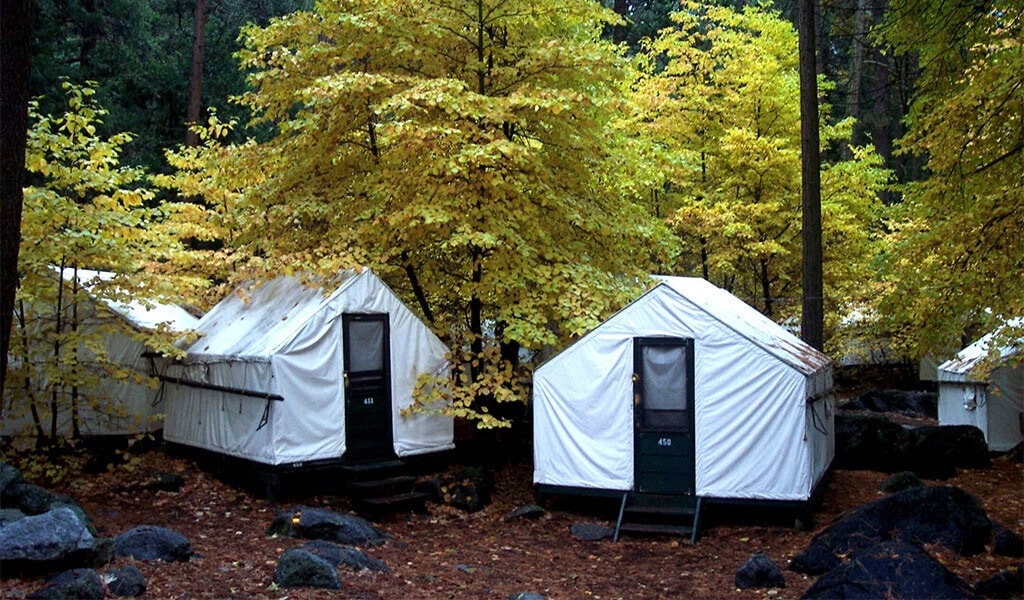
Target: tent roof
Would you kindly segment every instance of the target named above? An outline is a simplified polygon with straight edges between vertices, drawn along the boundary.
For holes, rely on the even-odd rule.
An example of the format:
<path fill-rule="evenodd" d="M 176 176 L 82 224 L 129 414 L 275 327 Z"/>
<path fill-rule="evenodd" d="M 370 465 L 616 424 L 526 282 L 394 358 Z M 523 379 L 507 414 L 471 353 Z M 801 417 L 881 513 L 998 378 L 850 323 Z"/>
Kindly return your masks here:
<path fill-rule="evenodd" d="M 686 277 L 656 276 L 660 286 L 668 287 L 715 319 L 786 364 L 805 374 L 811 374 L 829 366 L 832 362 L 829 357 L 809 345 L 734 295 L 702 278 Z"/>
<path fill-rule="evenodd" d="M 938 381 L 965 381 L 971 373 L 984 363 L 989 356 L 990 348 L 993 339 L 1006 327 L 1020 328 L 1024 326 L 1024 318 L 1016 318 L 1008 321 L 961 350 L 951 359 L 944 362 L 938 366 Z M 1014 343 L 998 347 L 998 358 L 1000 362 L 1017 355 L 1024 351 L 1024 338 L 1020 338 Z"/>
<path fill-rule="evenodd" d="M 350 270 L 341 271 L 335 276 L 322 282 L 320 286 L 293 276 L 280 276 L 264 282 L 252 281 L 242 285 L 211 309 L 199 322 L 195 329 L 204 335 L 187 349 L 190 355 L 218 356 L 266 360 L 283 344 L 292 338 L 298 330 L 328 302 L 339 295 L 362 274 L 369 273 L 368 268 L 360 273 Z"/>
<path fill-rule="evenodd" d="M 111 310 L 122 317 L 136 329 L 155 329 L 161 324 L 166 324 L 173 331 L 179 332 L 196 328 L 200 320 L 178 305 L 157 302 L 132 300 L 126 303 L 102 297 L 102 302 Z M 115 276 L 112 272 L 87 269 L 64 268 L 63 277 L 67 282 L 77 276 L 78 284 L 92 295 L 91 290 L 97 283 L 114 280 Z"/>

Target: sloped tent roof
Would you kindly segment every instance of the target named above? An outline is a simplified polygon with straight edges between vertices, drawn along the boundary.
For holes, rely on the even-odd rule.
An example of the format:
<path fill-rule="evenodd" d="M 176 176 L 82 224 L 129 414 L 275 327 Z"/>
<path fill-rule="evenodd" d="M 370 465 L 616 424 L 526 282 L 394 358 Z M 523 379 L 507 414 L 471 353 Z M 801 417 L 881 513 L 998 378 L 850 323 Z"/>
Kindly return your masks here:
<path fill-rule="evenodd" d="M 257 428 L 266 407 L 255 398 L 243 399 L 222 392 L 165 384 L 169 400 L 165 439 L 268 464 L 282 464 L 342 457 L 345 449 L 342 323 L 342 313 L 388 313 L 390 326 L 393 429 L 396 455 L 402 456 L 452 449 L 453 431 L 451 418 L 425 414 L 402 416 L 400 410 L 412 404 L 412 392 L 419 374 L 443 375 L 447 373 L 446 347 L 370 269 L 342 271 L 330 280 L 304 282 L 301 277 L 283 276 L 242 286 L 211 309 L 195 327 L 203 336 L 186 348 L 187 356 L 181 364 L 168 366 L 167 376 L 284 397 L 284 402 L 273 402 L 266 427 Z"/>
<path fill-rule="evenodd" d="M 826 431 L 816 430 L 808 413 L 808 398 L 826 395 L 832 388 L 832 361 L 729 293 L 700 278 L 658 277 L 656 286 L 537 369 L 534 376 L 535 483 L 551 485 L 628 491 L 633 484 L 632 338 L 664 335 L 695 339 L 695 405 L 697 494 L 723 498 L 805 500 L 830 463 L 834 452 L 831 407 L 817 416 Z"/>
<path fill-rule="evenodd" d="M 990 449 L 997 451 L 1010 450 L 1024 439 L 1022 420 L 1024 412 L 1024 363 L 1019 358 L 1024 349 L 1024 338 L 1012 340 L 993 350 L 992 344 L 1003 337 L 1004 328 L 1000 327 L 994 332 L 987 334 L 961 350 L 951 359 L 940 364 L 937 370 L 939 385 L 939 424 L 972 424 L 983 430 Z M 1017 328 L 1024 326 L 1024 318 L 1007 320 L 1006 327 Z"/>
<path fill-rule="evenodd" d="M 161 407 L 153 404 L 156 391 L 147 386 L 131 381 L 104 379 L 95 386 L 78 391 L 83 397 L 100 403 L 99 410 L 94 410 L 89 400 L 79 406 L 80 429 L 84 435 L 122 435 L 158 429 L 162 426 Z M 146 300 L 134 300 L 123 302 L 102 298 L 101 305 L 138 331 L 153 330 L 163 325 L 172 331 L 183 332 L 194 328 L 200 320 L 178 305 Z M 111 362 L 145 374 L 149 374 L 149 359 L 143 357 L 146 347 L 126 332 L 122 335 L 106 335 L 104 344 Z M 87 269 L 65 268 L 61 274 L 65 281 L 77 281 L 95 308 L 81 307 L 80 317 L 88 328 L 90 320 L 95 320 L 98 308 L 96 296 L 89 291 L 98 284 L 115 280 L 116 273 Z M 8 435 L 26 430 L 32 423 L 28 415 L 12 419 L 9 413 L 4 418 L 4 434 Z M 70 409 L 59 414 L 59 429 L 66 434 L 71 432 Z"/>

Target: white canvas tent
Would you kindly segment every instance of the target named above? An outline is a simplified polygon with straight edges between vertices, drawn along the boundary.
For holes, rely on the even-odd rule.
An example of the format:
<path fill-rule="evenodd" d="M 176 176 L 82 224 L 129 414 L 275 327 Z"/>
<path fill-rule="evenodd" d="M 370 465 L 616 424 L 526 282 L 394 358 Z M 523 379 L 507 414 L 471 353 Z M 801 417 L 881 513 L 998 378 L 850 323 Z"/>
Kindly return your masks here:
<path fill-rule="evenodd" d="M 163 426 L 162 407 L 156 403 L 158 391 L 140 380 L 152 376 L 151 360 L 146 354 L 148 348 L 132 333 L 156 329 L 162 325 L 172 331 L 183 332 L 196 327 L 198 320 L 182 307 L 172 304 L 135 300 L 126 303 L 104 298 L 100 299 L 89 293 L 90 288 L 115 278 L 115 273 L 85 269 L 66 268 L 63 273 L 64 281 L 75 281 L 85 293 L 74 309 L 80 334 L 101 336 L 107 363 L 132 370 L 138 375 L 124 380 L 101 376 L 96 385 L 82 387 L 77 390 L 79 431 L 84 436 L 126 435 L 158 430 Z M 26 411 L 5 411 L 2 434 L 6 436 L 27 433 L 32 426 L 32 416 Z M 65 401 L 58 413 L 58 432 L 64 436 L 72 432 L 72 411 Z M 49 433 L 50 409 L 48 402 L 38 402 L 37 408 L 45 428 Z M 49 399 L 45 377 L 41 372 L 33 383 L 41 392 L 41 398 Z M 23 390 L 5 390 L 8 402 L 24 405 L 25 398 L 14 399 Z M 85 346 L 78 351 L 81 362 L 86 365 L 92 362 L 93 353 Z M 72 309 L 68 306 L 65 317 L 70 319 Z"/>
<path fill-rule="evenodd" d="M 997 349 L 991 369 L 985 369 L 995 334 L 990 333 L 963 349 L 953 358 L 941 364 L 937 369 L 939 390 L 938 413 L 940 425 L 974 425 L 983 431 L 990 451 L 1007 451 L 1024 441 L 1024 366 L 1019 356 L 1024 348 L 1024 339 Z M 1024 326 L 1024 319 L 1014 319 L 1008 325 L 1015 327 Z"/>
<path fill-rule="evenodd" d="M 202 337 L 188 348 L 186 360 L 169 366 L 163 375 L 167 412 L 164 435 L 167 441 L 272 466 L 344 459 L 350 461 L 414 455 L 453 449 L 453 424 L 450 418 L 429 414 L 401 415 L 402 409 L 412 404 L 413 389 L 420 374 L 447 375 L 446 347 L 375 274 L 368 269 L 342 272 L 322 287 L 305 285 L 298 277 L 284 276 L 241 288 L 217 304 L 196 326 Z"/>
<path fill-rule="evenodd" d="M 715 499 L 808 501 L 835 456 L 831 360 L 729 293 L 699 278 L 658 277 L 660 283 L 535 371 L 533 396 L 535 481 L 540 492 L 634 491 Z"/>

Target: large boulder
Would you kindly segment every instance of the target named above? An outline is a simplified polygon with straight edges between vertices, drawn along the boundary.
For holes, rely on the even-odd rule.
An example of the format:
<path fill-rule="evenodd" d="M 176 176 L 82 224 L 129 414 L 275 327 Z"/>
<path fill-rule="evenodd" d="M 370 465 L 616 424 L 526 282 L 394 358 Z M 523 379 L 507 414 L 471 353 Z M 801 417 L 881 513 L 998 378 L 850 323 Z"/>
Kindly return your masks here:
<path fill-rule="evenodd" d="M 902 458 L 906 456 L 911 443 L 910 436 L 907 429 L 881 415 L 867 414 L 845 411 L 837 411 L 834 419 L 835 435 L 835 468 L 855 470 L 860 469 L 892 473 L 905 470 Z"/>
<path fill-rule="evenodd" d="M 938 544 L 962 555 L 972 555 L 982 552 L 991 534 L 991 524 L 978 500 L 962 489 L 951 486 L 910 488 L 862 506 L 815 536 L 804 552 L 796 556 L 789 565 L 792 570 L 817 576 L 836 566 L 841 555 L 891 540 L 922 544 Z"/>
<path fill-rule="evenodd" d="M 316 539 L 357 546 L 380 545 L 386 541 L 387 536 L 364 519 L 350 513 L 339 513 L 324 509 L 299 505 L 278 513 L 267 531 L 267 535 L 279 535 L 297 538 Z"/>
<path fill-rule="evenodd" d="M 888 541 L 861 548 L 850 555 L 849 560 L 837 566 L 821 577 L 801 597 L 808 600 L 814 599 L 831 600 L 876 598 L 937 600 L 974 598 L 969 586 L 957 577 L 917 545 L 898 541 Z"/>
<path fill-rule="evenodd" d="M 766 555 L 758 553 L 751 556 L 737 571 L 735 577 L 735 586 L 740 589 L 759 588 L 776 588 L 785 587 L 785 579 L 779 567 Z"/>
<path fill-rule="evenodd" d="M 23 476 L 17 468 L 5 462 L 0 461 L 0 498 L 2 498 L 3 493 L 11 484 L 24 481 Z"/>
<path fill-rule="evenodd" d="M 975 593 L 985 598 L 999 599 L 1016 598 L 1024 598 L 1024 564 L 1016 568 L 1006 569 L 987 579 L 977 582 L 974 587 Z"/>
<path fill-rule="evenodd" d="M 910 443 L 906 460 L 907 468 L 923 478 L 945 478 L 956 476 L 956 467 L 975 468 L 986 468 L 990 464 L 987 445 L 982 430 L 970 425 L 920 426 L 910 431 Z"/>
<path fill-rule="evenodd" d="M 46 585 L 40 590 L 28 596 L 29 600 L 103 600 L 105 593 L 103 581 L 95 570 L 88 568 L 79 568 L 62 572 L 47 581 Z"/>
<path fill-rule="evenodd" d="M 300 547 L 328 561 L 332 566 L 337 567 L 343 564 L 355 570 L 367 570 L 379 572 L 389 572 L 390 570 L 385 563 L 352 546 L 346 546 L 322 540 L 309 540 Z"/>
<path fill-rule="evenodd" d="M 27 515 L 38 515 L 48 512 L 55 497 L 52 493 L 37 485 L 22 480 L 11 483 L 4 489 L 0 499 L 4 506 L 10 508 L 16 508 Z"/>
<path fill-rule="evenodd" d="M 6 571 L 43 571 L 62 567 L 97 566 L 110 561 L 109 543 L 94 536 L 73 510 L 63 505 L 40 515 L 32 515 L 4 524 L 0 529 L 0 561 Z"/>
<path fill-rule="evenodd" d="M 134 565 L 126 565 L 108 571 L 104 573 L 104 578 L 108 581 L 107 588 L 109 592 L 113 595 L 121 597 L 137 597 L 143 595 L 147 588 L 147 583 L 143 574 L 139 568 Z"/>
<path fill-rule="evenodd" d="M 886 390 L 874 389 L 842 405 L 842 409 L 862 410 L 876 412 L 893 412 L 914 417 L 923 417 L 937 419 L 938 395 L 933 392 L 884 389 Z"/>
<path fill-rule="evenodd" d="M 194 554 L 187 538 L 172 530 L 158 526 L 148 525 L 141 525 L 119 535 L 114 538 L 114 550 L 117 556 L 124 556 L 139 560 L 161 560 L 167 562 L 186 561 Z"/>
<path fill-rule="evenodd" d="M 1020 534 L 1008 529 L 999 523 L 993 523 L 993 542 L 992 553 L 996 555 L 1001 556 L 1024 558 L 1024 538 Z"/>
<path fill-rule="evenodd" d="M 274 577 L 274 582 L 281 587 L 285 588 L 304 587 L 333 589 L 341 589 L 341 582 L 335 568 L 331 563 L 307 550 L 300 548 L 293 548 L 284 552 L 279 558 Z"/>

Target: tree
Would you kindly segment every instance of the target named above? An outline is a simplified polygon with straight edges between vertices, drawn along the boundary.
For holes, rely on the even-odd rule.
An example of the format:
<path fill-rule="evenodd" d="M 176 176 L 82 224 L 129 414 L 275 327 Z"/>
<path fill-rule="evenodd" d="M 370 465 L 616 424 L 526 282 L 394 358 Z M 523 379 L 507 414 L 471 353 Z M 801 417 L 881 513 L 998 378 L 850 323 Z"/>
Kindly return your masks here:
<path fill-rule="evenodd" d="M 796 315 L 801 281 L 800 200 L 800 83 L 796 53 L 797 37 L 790 24 L 757 6 L 739 10 L 688 3 L 674 17 L 679 29 L 664 33 L 647 47 L 644 75 L 635 85 L 635 129 L 651 141 L 677 208 L 667 219 L 683 244 L 678 271 L 702 275 L 744 299 L 779 322 Z M 868 148 L 854 148 L 852 160 L 826 164 L 822 176 L 822 205 L 824 234 L 827 240 L 824 266 L 829 314 L 841 315 L 861 299 L 854 283 L 864 280 L 877 251 L 878 193 L 888 178 L 876 154 Z M 847 144 L 852 123 L 828 124 L 828 105 L 822 105 L 822 137 L 824 144 Z"/>
<path fill-rule="evenodd" d="M 171 203 L 152 206 L 154 193 L 146 184 L 144 170 L 119 165 L 121 150 L 132 138 L 126 133 L 103 138 L 96 134 L 105 111 L 93 103 L 94 89 L 65 84 L 67 110 L 59 116 L 40 115 L 35 100 L 29 106 L 33 123 L 27 140 L 26 165 L 36 184 L 26 188 L 19 267 L 20 276 L 12 350 L 11 384 L 4 400 L 15 413 L 31 413 L 40 444 L 54 447 L 64 433 L 58 427 L 58 415 L 71 414 L 73 436 L 78 433 L 76 417 L 82 402 L 102 403 L 103 398 L 84 398 L 79 390 L 94 386 L 100 378 L 124 379 L 134 376 L 109 358 L 102 338 L 113 329 L 121 329 L 159 351 L 173 352 L 173 337 L 163 330 L 148 334 L 133 331 L 121 319 L 104 322 L 95 328 L 83 328 L 85 292 L 75 274 L 80 267 L 115 272 L 115 278 L 92 285 L 87 293 L 100 304 L 106 301 L 128 302 L 144 289 L 147 298 L 170 297 L 180 281 L 143 267 L 162 261 L 173 261 L 182 249 L 172 229 L 159 225 L 180 209 Z"/>
<path fill-rule="evenodd" d="M 245 48 L 239 55 L 253 89 L 241 99 L 260 122 L 274 125 L 279 133 L 269 141 L 210 148 L 195 180 L 206 179 L 214 195 L 232 190 L 228 214 L 235 247 L 275 268 L 332 270 L 359 261 L 375 267 L 457 348 L 466 347 L 473 356 L 460 376 L 477 404 L 465 416 L 484 417 L 480 399 L 505 397 L 483 382 L 485 373 L 505 372 L 498 362 L 489 369 L 481 362 L 487 340 L 532 348 L 561 343 L 583 332 L 640 288 L 653 259 L 666 254 L 669 238 L 641 207 L 618 195 L 618 179 L 631 168 L 616 153 L 619 135 L 611 128 L 624 64 L 612 45 L 599 38 L 604 25 L 614 22 L 614 15 L 590 1 L 449 0 L 415 3 L 356 0 L 319 2 L 314 11 L 298 13 L 244 32 Z"/>
<path fill-rule="evenodd" d="M 927 177 L 904 186 L 904 200 L 894 224 L 893 249 L 889 254 L 885 281 L 890 287 L 882 309 L 905 335 L 909 348 L 919 353 L 945 353 L 960 347 L 966 334 L 974 334 L 977 327 L 989 329 L 1003 320 L 1024 315 L 1024 241 L 1019 233 L 1024 230 L 1024 52 L 1024 11 L 1019 2 L 997 0 L 968 4 L 912 0 L 891 11 L 887 19 L 886 36 L 896 53 L 917 57 L 921 70 L 908 120 L 910 130 L 899 142 L 899 152 L 927 160 Z"/>
<path fill-rule="evenodd" d="M 800 106 L 801 133 L 802 263 L 802 296 L 801 335 L 803 340 L 820 351 L 824 349 L 823 314 L 821 192 L 821 167 L 816 60 L 815 11 L 815 0 L 801 0 L 799 35 Z"/>
<path fill-rule="evenodd" d="M 0 117 L 3 123 L 0 129 L 0 234 L 0 338 L 0 397 L 6 387 L 8 352 L 12 327 L 12 317 L 17 285 L 17 271 L 23 198 L 22 186 L 24 169 L 24 159 L 28 121 L 28 76 L 30 68 L 29 44 L 32 29 L 31 0 L 11 0 L 2 5 L 0 16 L 3 31 L 0 35 L 0 81 L 4 82 L 0 90 Z M 3 409 L 0 405 L 0 419 L 3 415 Z"/>

